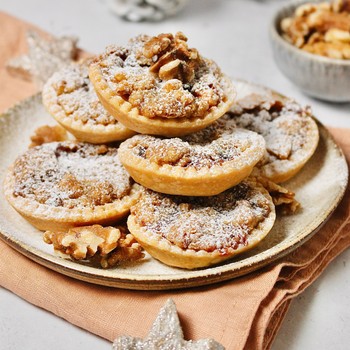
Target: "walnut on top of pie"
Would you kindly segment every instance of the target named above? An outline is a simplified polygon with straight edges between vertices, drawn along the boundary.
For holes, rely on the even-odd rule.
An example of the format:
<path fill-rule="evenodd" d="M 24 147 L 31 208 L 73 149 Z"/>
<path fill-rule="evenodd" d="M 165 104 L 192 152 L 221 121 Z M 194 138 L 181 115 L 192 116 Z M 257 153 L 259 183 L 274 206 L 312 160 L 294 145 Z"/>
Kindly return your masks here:
<path fill-rule="evenodd" d="M 59 230 L 77 226 L 96 224 L 108 224 L 116 222 L 127 214 L 139 195 L 139 186 L 135 184 L 118 159 L 118 149 L 101 145 L 96 145 L 66 141 L 47 143 L 30 149 L 20 156 L 16 160 L 9 170 L 5 180 L 5 195 L 11 205 L 33 225 L 42 230 Z"/>
<path fill-rule="evenodd" d="M 108 111 L 127 127 L 141 133 L 174 136 L 184 135 L 202 128 L 210 124 L 224 114 L 233 103 L 234 93 L 231 80 L 225 76 L 214 62 L 202 57 L 197 50 L 188 47 L 187 40 L 183 33 L 179 32 L 174 35 L 170 34 L 163 34 L 153 37 L 142 35 L 130 40 L 127 47 L 111 46 L 90 65 L 89 72 L 90 78 L 102 103 Z"/>

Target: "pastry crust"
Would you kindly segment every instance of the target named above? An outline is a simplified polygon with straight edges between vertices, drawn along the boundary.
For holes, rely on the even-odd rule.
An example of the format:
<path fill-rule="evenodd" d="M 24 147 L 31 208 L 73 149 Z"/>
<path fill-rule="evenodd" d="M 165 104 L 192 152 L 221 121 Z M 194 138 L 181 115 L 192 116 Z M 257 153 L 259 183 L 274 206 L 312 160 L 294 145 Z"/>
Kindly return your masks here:
<path fill-rule="evenodd" d="M 211 197 L 188 197 L 168 196 L 147 190 L 142 196 L 140 200 L 131 210 L 131 214 L 128 219 L 128 228 L 140 244 L 155 258 L 168 265 L 189 269 L 201 268 L 222 262 L 254 247 L 266 236 L 273 226 L 275 219 L 275 209 L 270 196 L 266 190 L 254 179 L 247 179 L 235 187 L 217 196 Z"/>
<path fill-rule="evenodd" d="M 249 175 L 258 161 L 262 158 L 265 152 L 265 142 L 261 136 L 247 130 L 235 128 L 232 122 L 228 118 L 224 117 L 207 128 L 194 134 L 181 138 L 169 139 L 143 135 L 137 135 L 121 144 L 119 150 L 119 157 L 122 163 L 135 181 L 150 189 L 163 193 L 179 195 L 200 196 L 206 196 L 215 195 L 237 184 Z"/>
<path fill-rule="evenodd" d="M 43 103 L 47 110 L 55 119 L 59 123 L 79 140 L 97 144 L 127 139 L 135 134 L 135 132 L 127 128 L 108 113 L 101 104 L 88 77 L 88 61 L 80 64 L 73 64 L 62 69 L 51 77 L 44 86 L 42 91 Z"/>
<path fill-rule="evenodd" d="M 209 125 L 224 114 L 233 103 L 235 94 L 231 80 L 223 74 L 214 62 L 200 57 L 196 50 L 190 49 L 184 44 L 186 40 L 178 40 L 179 32 L 175 36 L 163 34 L 157 37 L 140 36 L 130 41 L 129 46 L 125 48 L 115 47 L 109 47 L 106 52 L 96 59 L 89 67 L 89 75 L 100 101 L 108 111 L 127 127 L 140 133 L 145 134 L 172 136 L 181 136 L 197 131 Z M 171 55 L 183 67 L 187 67 L 193 74 L 183 76 L 178 74 L 171 69 L 172 75 L 162 74 L 162 67 L 153 68 L 167 55 Z M 147 44 L 162 36 L 168 36 L 173 43 L 171 47 L 174 51 L 146 56 L 144 52 Z M 181 52 L 175 51 L 179 48 L 176 46 L 180 44 Z M 172 65 L 167 58 L 166 63 Z M 184 59 L 180 61 L 177 56 Z"/>
<path fill-rule="evenodd" d="M 10 167 L 4 182 L 4 193 L 10 204 L 27 220 L 34 226 L 41 230 L 48 230 L 55 231 L 68 229 L 72 227 L 95 224 L 108 225 L 116 222 L 128 214 L 131 206 L 135 204 L 140 194 L 140 186 L 131 182 L 121 164 L 110 167 L 111 161 L 118 164 L 117 151 L 108 148 L 108 153 L 97 155 L 95 151 L 99 146 L 70 142 L 55 143 L 40 145 L 31 149 L 17 159 L 15 163 Z M 108 171 L 116 176 L 115 183 L 110 182 L 112 178 L 104 179 L 96 175 L 100 171 L 102 175 Z M 65 151 L 77 147 L 75 156 L 70 158 L 66 155 Z M 54 160 L 59 148 L 63 148 L 62 154 L 56 157 L 66 157 L 66 160 L 60 161 Z M 104 163 L 98 160 L 101 157 L 111 157 Z M 119 179 L 122 183 L 119 188 L 116 184 Z"/>
<path fill-rule="evenodd" d="M 319 137 L 318 127 L 312 116 L 310 108 L 302 108 L 299 104 L 292 100 L 281 97 L 277 94 L 261 95 L 254 93 L 236 101 L 236 105 L 226 114 L 232 118 L 237 127 L 247 129 L 256 132 L 264 137 L 266 144 L 266 148 L 267 152 L 264 159 L 257 165 L 261 175 L 266 177 L 276 183 L 281 183 L 286 181 L 296 175 L 311 157 L 317 148 Z"/>

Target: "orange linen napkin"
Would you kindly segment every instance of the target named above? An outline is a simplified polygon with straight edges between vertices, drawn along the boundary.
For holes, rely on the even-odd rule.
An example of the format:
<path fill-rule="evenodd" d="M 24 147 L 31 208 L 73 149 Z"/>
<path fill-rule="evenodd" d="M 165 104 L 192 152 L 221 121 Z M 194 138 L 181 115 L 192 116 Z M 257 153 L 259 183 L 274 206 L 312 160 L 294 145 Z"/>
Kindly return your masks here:
<path fill-rule="evenodd" d="M 180 290 L 167 292 L 131 291 L 98 286 L 75 280 L 52 271 L 29 260 L 0 241 L 0 285 L 10 290 L 26 300 L 55 314 L 76 325 L 111 341 L 121 335 L 145 337 L 159 310 L 169 297 L 173 298 L 177 306 L 186 339 L 215 338 L 229 350 L 242 349 L 268 349 L 271 344 L 292 299 L 314 281 L 330 262 L 335 257 L 350 245 L 350 192 L 349 187 L 343 201 L 331 218 L 316 235 L 296 251 L 270 266 L 241 278 L 216 285 L 186 290 Z M 23 52 L 25 48 L 24 32 L 31 26 L 17 19 L 0 13 L 0 111 L 10 106 L 14 102 L 33 93 L 35 88 L 30 84 L 9 76 L 3 68 L 6 60 Z M 332 129 L 334 135 L 350 162 L 350 130 Z"/>

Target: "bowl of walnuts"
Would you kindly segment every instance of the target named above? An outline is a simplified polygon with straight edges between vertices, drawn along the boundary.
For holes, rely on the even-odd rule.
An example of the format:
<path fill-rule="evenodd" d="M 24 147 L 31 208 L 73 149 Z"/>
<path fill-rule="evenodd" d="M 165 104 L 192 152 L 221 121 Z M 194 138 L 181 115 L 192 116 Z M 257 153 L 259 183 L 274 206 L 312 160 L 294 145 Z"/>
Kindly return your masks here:
<path fill-rule="evenodd" d="M 350 0 L 334 0 L 330 2 L 312 0 L 307 1 L 294 1 L 284 6 L 275 14 L 270 30 L 270 39 L 275 60 L 282 73 L 307 94 L 320 99 L 333 102 L 350 102 Z"/>

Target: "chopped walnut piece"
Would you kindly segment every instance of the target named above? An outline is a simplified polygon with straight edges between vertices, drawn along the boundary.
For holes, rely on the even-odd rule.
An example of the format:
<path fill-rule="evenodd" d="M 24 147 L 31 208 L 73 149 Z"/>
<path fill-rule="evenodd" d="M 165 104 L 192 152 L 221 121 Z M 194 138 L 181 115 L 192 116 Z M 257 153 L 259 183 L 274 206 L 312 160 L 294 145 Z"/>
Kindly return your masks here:
<path fill-rule="evenodd" d="M 331 5 L 334 12 L 341 12 L 345 11 L 346 12 L 350 12 L 350 0 L 334 0 Z"/>
<path fill-rule="evenodd" d="M 159 77 L 163 80 L 177 79 L 184 82 L 192 81 L 194 77 L 194 70 L 189 67 L 189 66 L 178 59 L 174 60 L 176 61 L 172 61 L 161 67 L 159 71 Z"/>
<path fill-rule="evenodd" d="M 308 52 L 336 59 L 350 59 L 350 45 L 348 44 L 334 42 L 334 43 L 333 43 L 318 42 L 313 45 L 305 45 L 303 49 Z"/>
<path fill-rule="evenodd" d="M 311 53 L 338 59 L 350 59 L 350 0 L 336 0 L 330 3 L 310 3 L 304 4 L 296 8 L 295 12 L 293 17 L 284 18 L 281 22 L 281 26 L 282 34 L 287 41 L 300 48 Z"/>
<path fill-rule="evenodd" d="M 282 186 L 275 183 L 264 177 L 260 176 L 259 175 L 258 180 L 266 189 L 270 194 L 272 198 L 274 205 L 280 209 L 283 214 L 293 214 L 300 208 L 300 204 L 295 198 L 295 193 Z"/>
<path fill-rule="evenodd" d="M 139 243 L 137 242 L 132 234 L 129 233 L 125 235 L 125 238 L 121 237 L 119 241 L 118 248 L 112 251 L 111 253 L 104 257 L 101 257 L 100 263 L 103 268 L 107 268 L 112 267 L 124 262 L 131 262 L 139 260 L 144 257 L 143 249 Z"/>
<path fill-rule="evenodd" d="M 61 179 L 57 185 L 58 189 L 64 193 L 68 194 L 66 199 L 68 208 L 73 208 L 75 204 L 71 203 L 70 204 L 68 199 L 80 199 L 81 203 L 87 204 L 90 203 L 96 206 L 102 205 L 113 202 L 116 198 L 112 184 L 104 183 L 92 180 L 87 180 L 83 181 L 78 179 L 76 176 L 69 172 L 63 174 Z"/>
<path fill-rule="evenodd" d="M 65 141 L 69 139 L 67 131 L 62 127 L 60 125 L 52 126 L 45 125 L 40 127 L 35 130 L 33 135 L 30 138 L 32 142 L 29 146 L 29 148 L 35 147 L 41 145 L 45 143 Z"/>
<path fill-rule="evenodd" d="M 162 34 L 152 38 L 145 43 L 143 53 L 147 58 L 151 58 L 153 63 L 150 68 L 150 71 L 158 75 L 163 80 L 178 79 L 185 83 L 191 82 L 195 76 L 195 71 L 199 66 L 200 62 L 200 58 L 197 50 L 192 48 L 188 48 L 186 36 L 183 33 L 179 32 L 174 36 L 171 34 Z"/>
<path fill-rule="evenodd" d="M 328 42 L 340 42 L 349 43 L 350 41 L 350 32 L 334 28 L 330 29 L 325 33 L 325 41 Z"/>
<path fill-rule="evenodd" d="M 156 149 L 151 147 L 147 149 L 145 153 L 145 157 L 151 161 L 159 165 L 170 164 L 176 164 L 179 160 L 185 156 L 190 154 L 190 150 L 179 142 L 175 143 L 164 141 L 164 144 L 160 144 Z"/>
<path fill-rule="evenodd" d="M 165 51 L 172 43 L 172 35 L 170 34 L 160 34 L 159 36 L 153 37 L 145 43 L 143 51 L 144 56 L 148 58 L 152 58 L 153 56 L 160 55 L 165 52 Z"/>
<path fill-rule="evenodd" d="M 69 229 L 68 232 L 58 232 L 46 231 L 42 239 L 49 244 L 53 244 L 55 251 L 65 254 L 76 260 L 86 260 L 97 261 L 104 268 L 109 268 L 126 261 L 133 261 L 141 259 L 144 255 L 142 251 L 142 247 L 138 244 L 134 238 L 125 228 L 121 227 L 116 228 L 112 227 L 103 227 L 99 225 L 94 225 L 90 226 L 86 226 Z"/>
<path fill-rule="evenodd" d="M 97 152 L 95 152 L 99 155 L 103 155 L 109 152 L 107 151 L 109 150 L 107 146 L 103 144 L 101 145 L 97 148 Z"/>

